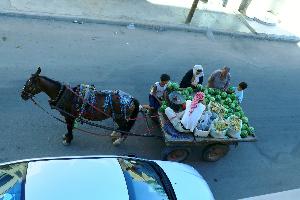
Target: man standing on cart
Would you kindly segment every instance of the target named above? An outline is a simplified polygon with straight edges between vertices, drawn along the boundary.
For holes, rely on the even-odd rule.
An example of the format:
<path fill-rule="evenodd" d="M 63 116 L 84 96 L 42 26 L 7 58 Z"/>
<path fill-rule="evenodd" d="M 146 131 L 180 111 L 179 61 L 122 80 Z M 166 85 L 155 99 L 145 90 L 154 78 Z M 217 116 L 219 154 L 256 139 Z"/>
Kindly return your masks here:
<path fill-rule="evenodd" d="M 210 76 L 208 80 L 208 87 L 211 88 L 215 88 L 220 89 L 224 91 L 227 91 L 228 88 L 230 83 L 231 76 L 229 72 L 230 72 L 230 68 L 225 66 L 221 69 L 214 71 Z"/>

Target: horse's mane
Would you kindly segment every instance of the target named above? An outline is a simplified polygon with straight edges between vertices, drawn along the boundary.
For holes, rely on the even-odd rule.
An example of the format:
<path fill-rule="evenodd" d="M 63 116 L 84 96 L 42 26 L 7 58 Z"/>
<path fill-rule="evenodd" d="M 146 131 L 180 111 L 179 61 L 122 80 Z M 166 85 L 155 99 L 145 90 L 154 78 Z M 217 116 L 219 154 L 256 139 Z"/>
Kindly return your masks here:
<path fill-rule="evenodd" d="M 61 83 L 58 81 L 56 81 L 45 76 L 39 76 L 42 78 L 54 84 L 58 87 L 60 87 Z"/>

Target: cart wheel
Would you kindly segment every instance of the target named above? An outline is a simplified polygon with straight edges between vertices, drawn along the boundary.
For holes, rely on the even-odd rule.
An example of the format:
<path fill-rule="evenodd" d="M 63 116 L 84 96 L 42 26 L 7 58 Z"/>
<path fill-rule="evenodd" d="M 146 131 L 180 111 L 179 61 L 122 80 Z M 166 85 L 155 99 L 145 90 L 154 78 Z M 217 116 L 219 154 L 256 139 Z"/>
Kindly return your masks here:
<path fill-rule="evenodd" d="M 177 162 L 181 162 L 185 160 L 189 156 L 190 152 L 190 150 L 189 149 L 178 147 L 180 148 L 165 148 L 162 154 L 162 160 L 172 161 Z"/>
<path fill-rule="evenodd" d="M 210 145 L 205 148 L 202 153 L 202 157 L 204 161 L 214 162 L 217 161 L 228 153 L 229 149 L 229 146 L 224 144 L 212 144 L 214 145 Z"/>

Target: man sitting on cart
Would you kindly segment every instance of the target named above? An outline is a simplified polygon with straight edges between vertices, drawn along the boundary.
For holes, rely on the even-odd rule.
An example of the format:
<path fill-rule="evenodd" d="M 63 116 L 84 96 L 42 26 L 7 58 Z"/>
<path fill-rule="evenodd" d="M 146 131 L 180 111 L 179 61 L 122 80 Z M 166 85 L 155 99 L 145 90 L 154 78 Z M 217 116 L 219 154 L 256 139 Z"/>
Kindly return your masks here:
<path fill-rule="evenodd" d="M 203 92 L 197 92 L 194 97 L 192 101 L 187 99 L 186 104 L 186 109 L 183 111 L 179 113 L 175 113 L 173 109 L 169 107 L 165 108 L 165 113 L 172 124 L 177 131 L 182 132 L 193 132 L 197 125 L 199 120 L 201 117 L 206 107 L 205 104 L 204 100 L 205 96 Z"/>

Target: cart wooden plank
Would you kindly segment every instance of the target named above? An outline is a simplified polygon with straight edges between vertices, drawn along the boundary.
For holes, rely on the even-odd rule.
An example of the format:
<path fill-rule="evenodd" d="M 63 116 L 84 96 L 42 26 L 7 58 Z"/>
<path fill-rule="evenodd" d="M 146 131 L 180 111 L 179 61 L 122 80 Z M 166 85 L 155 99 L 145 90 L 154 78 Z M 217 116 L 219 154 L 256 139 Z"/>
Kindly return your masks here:
<path fill-rule="evenodd" d="M 202 143 L 202 142 L 206 143 L 204 142 L 217 142 L 224 143 L 226 142 L 230 143 L 239 142 L 253 142 L 257 140 L 255 136 L 247 136 L 249 137 L 238 139 L 234 138 L 230 138 L 230 137 L 224 139 L 220 138 L 204 137 L 195 137 L 196 142 Z"/>
<path fill-rule="evenodd" d="M 159 120 L 162 132 L 166 145 L 177 145 L 175 144 L 182 145 L 192 145 L 190 146 L 197 145 L 215 143 L 231 144 L 239 142 L 255 142 L 257 139 L 255 135 L 249 136 L 248 137 L 239 139 L 233 138 L 227 137 L 229 138 L 215 138 L 208 136 L 210 137 L 196 137 L 191 133 L 184 133 L 173 136 L 169 133 L 165 131 L 163 127 L 164 127 L 166 123 L 170 123 L 166 116 L 163 115 L 165 114 L 159 113 Z"/>
<path fill-rule="evenodd" d="M 159 113 L 159 120 L 161 128 L 164 138 L 166 144 L 172 143 L 185 144 L 191 144 L 195 143 L 195 138 L 193 134 L 191 133 L 184 133 L 176 135 L 176 137 L 173 136 L 168 133 L 164 130 L 164 127 L 166 123 L 171 123 L 162 115 L 164 114 Z"/>

